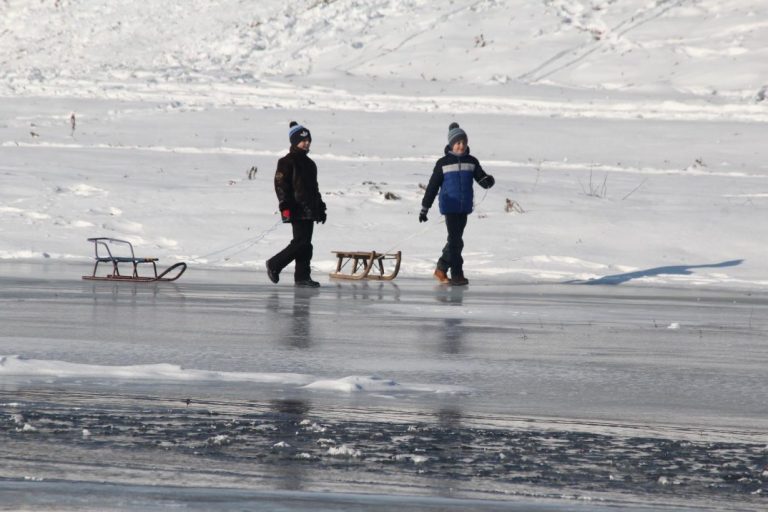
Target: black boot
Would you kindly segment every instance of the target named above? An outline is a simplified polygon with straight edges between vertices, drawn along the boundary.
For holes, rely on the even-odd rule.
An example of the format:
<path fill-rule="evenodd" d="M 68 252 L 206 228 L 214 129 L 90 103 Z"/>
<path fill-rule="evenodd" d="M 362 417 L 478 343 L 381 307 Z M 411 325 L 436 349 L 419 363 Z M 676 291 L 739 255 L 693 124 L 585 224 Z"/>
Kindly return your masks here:
<path fill-rule="evenodd" d="M 463 272 L 457 272 L 454 276 L 453 272 L 450 280 L 450 284 L 454 286 L 465 286 L 469 284 L 469 280 L 464 276 Z"/>
<path fill-rule="evenodd" d="M 266 265 L 268 277 L 272 283 L 273 283 L 277 284 L 279 280 L 279 272 L 275 270 L 270 266 L 269 261 L 267 261 Z"/>
<path fill-rule="evenodd" d="M 311 279 L 312 278 L 306 278 L 308 279 L 299 280 L 295 281 L 295 286 L 297 287 L 316 288 L 320 287 L 320 283 Z"/>

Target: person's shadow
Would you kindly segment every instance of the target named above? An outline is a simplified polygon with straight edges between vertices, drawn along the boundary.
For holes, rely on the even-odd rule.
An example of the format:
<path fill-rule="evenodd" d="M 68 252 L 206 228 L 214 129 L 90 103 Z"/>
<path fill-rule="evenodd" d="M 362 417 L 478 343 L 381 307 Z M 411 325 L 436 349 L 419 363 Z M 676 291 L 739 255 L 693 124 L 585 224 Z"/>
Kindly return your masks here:
<path fill-rule="evenodd" d="M 690 265 L 677 265 L 658 267 L 642 270 L 620 274 L 611 275 L 585 280 L 576 280 L 566 281 L 565 284 L 600 285 L 618 285 L 634 279 L 664 275 L 690 275 L 694 273 L 694 269 L 707 268 L 720 268 L 736 266 L 742 264 L 744 259 L 736 259 L 712 264 Z"/>

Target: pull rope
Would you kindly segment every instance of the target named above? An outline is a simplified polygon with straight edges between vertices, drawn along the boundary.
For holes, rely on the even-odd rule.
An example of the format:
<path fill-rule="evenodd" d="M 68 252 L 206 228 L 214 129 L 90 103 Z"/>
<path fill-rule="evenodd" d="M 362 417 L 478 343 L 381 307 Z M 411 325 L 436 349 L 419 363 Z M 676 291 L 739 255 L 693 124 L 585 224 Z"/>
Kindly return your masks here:
<path fill-rule="evenodd" d="M 207 259 L 218 254 L 222 254 L 222 257 L 212 260 L 212 262 L 227 261 L 236 256 L 248 250 L 278 228 L 282 224 L 282 220 L 278 220 L 277 222 L 267 229 L 254 237 L 250 237 L 223 248 L 195 258 L 196 260 Z M 410 240 L 425 233 L 433 227 L 434 223 L 415 232 L 408 236 L 397 241 L 389 248 L 384 251 L 385 254 L 389 253 L 397 247 Z M 480 201 L 474 206 L 477 207 L 484 202 L 488 193 L 488 189 L 484 189 L 484 194 Z M 439 225 L 445 223 L 445 218 L 443 217 L 435 224 Z M 234 252 L 226 253 L 234 249 Z"/>
<path fill-rule="evenodd" d="M 408 236 L 397 241 L 389 248 L 384 251 L 385 254 L 390 252 L 399 246 L 417 236 L 423 235 L 425 233 L 430 230 L 435 223 L 431 225 L 427 225 L 422 229 L 415 232 Z M 481 205 L 486 198 L 488 193 L 488 189 L 484 189 L 484 194 L 480 201 L 475 205 L 475 208 Z M 445 218 L 443 215 L 440 220 L 436 222 L 436 225 L 445 224 Z"/>
<path fill-rule="evenodd" d="M 475 208 L 479 207 L 484 201 L 486 198 L 488 194 L 489 189 L 484 189 L 484 193 L 482 198 L 481 199 L 475 206 Z"/>
<path fill-rule="evenodd" d="M 222 254 L 222 257 L 212 260 L 212 262 L 227 261 L 233 257 L 249 249 L 265 238 L 269 234 L 277 229 L 282 224 L 282 220 L 278 220 L 274 225 L 254 237 L 250 237 L 246 239 L 226 247 L 198 257 L 197 259 L 207 259 L 218 254 Z M 235 251 L 227 254 L 227 252 L 236 249 Z"/>
<path fill-rule="evenodd" d="M 389 253 L 399 246 L 417 236 L 422 235 L 431 229 L 434 224 L 431 225 L 427 224 L 426 226 L 408 236 L 397 241 L 389 248 L 384 251 L 384 255 L 385 254 Z M 445 223 L 445 219 L 443 216 L 438 222 L 437 220 L 437 225 Z"/>

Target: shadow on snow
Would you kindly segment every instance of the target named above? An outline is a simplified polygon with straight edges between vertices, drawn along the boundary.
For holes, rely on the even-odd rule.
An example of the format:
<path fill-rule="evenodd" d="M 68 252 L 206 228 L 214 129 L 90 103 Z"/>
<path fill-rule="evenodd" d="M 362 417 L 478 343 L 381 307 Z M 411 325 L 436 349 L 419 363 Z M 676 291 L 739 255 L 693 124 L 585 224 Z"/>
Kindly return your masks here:
<path fill-rule="evenodd" d="M 565 282 L 565 284 L 606 285 L 618 285 L 634 279 L 664 275 L 690 275 L 694 273 L 693 269 L 708 268 L 719 268 L 736 266 L 742 264 L 744 259 L 736 259 L 713 264 L 691 265 L 675 265 L 658 267 L 620 274 L 606 276 L 585 280 L 573 280 Z"/>

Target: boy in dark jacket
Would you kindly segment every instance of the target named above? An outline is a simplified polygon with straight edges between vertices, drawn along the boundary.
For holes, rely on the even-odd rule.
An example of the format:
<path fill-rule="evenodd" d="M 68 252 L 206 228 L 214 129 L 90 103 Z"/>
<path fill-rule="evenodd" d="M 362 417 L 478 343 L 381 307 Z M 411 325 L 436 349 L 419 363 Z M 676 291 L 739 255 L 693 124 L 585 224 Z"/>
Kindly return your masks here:
<path fill-rule="evenodd" d="M 487 190 L 496 183 L 493 177 L 485 173 L 477 159 L 469 154 L 468 139 L 464 130 L 456 123 L 450 123 L 448 135 L 448 144 L 444 150 L 445 155 L 437 161 L 424 196 L 419 217 L 419 222 L 426 222 L 428 211 L 439 192 L 439 210 L 445 217 L 448 234 L 447 242 L 438 261 L 434 276 L 441 283 L 459 286 L 467 285 L 469 281 L 464 277 L 462 252 L 463 246 L 463 233 L 467 223 L 467 215 L 473 211 L 473 180 Z M 450 268 L 450 280 L 447 274 Z"/>
<path fill-rule="evenodd" d="M 312 239 L 313 231 L 313 222 L 326 223 L 326 206 L 321 197 L 317 180 L 317 165 L 307 156 L 312 141 L 310 131 L 292 120 L 289 131 L 290 151 L 278 161 L 274 182 L 276 193 L 283 222 L 292 224 L 293 238 L 288 246 L 266 262 L 268 277 L 274 283 L 278 282 L 280 272 L 294 260 L 295 268 L 294 278 L 296 286 L 315 288 L 321 286 L 310 277 L 310 263 L 313 253 Z"/>

